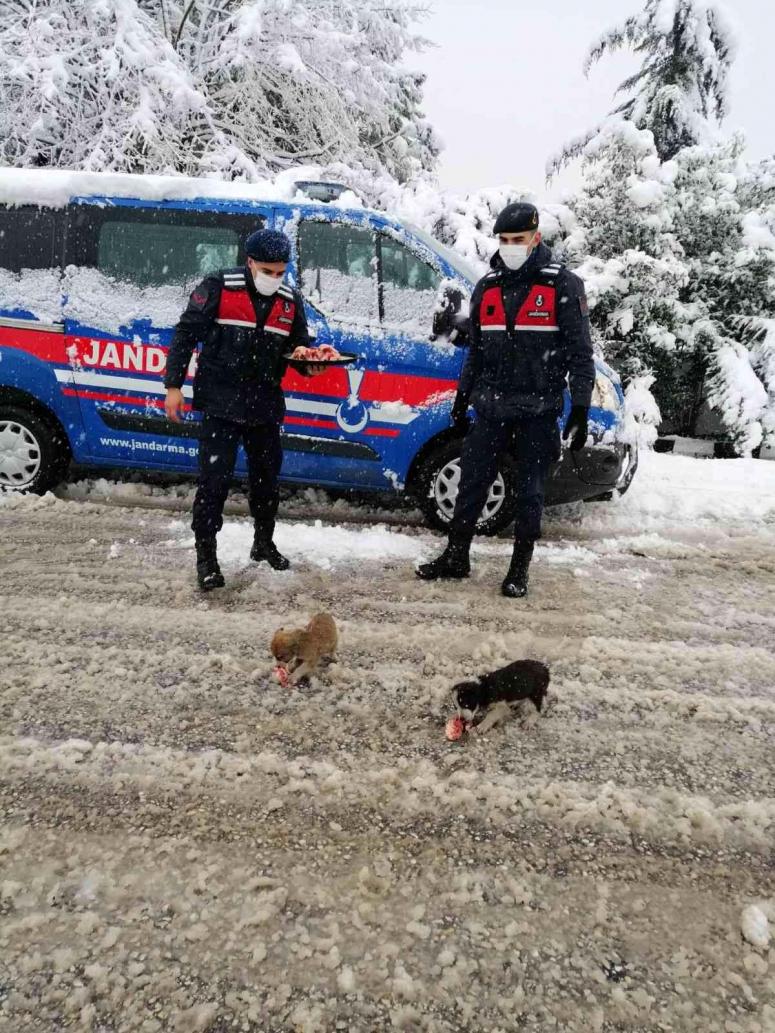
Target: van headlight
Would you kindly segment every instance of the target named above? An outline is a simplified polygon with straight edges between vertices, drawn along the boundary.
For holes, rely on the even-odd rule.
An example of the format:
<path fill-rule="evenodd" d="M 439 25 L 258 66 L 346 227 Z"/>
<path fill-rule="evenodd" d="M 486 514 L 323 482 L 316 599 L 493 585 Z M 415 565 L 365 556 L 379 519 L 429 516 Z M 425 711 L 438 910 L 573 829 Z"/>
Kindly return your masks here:
<path fill-rule="evenodd" d="M 621 407 L 619 398 L 613 383 L 609 377 L 598 371 L 596 375 L 591 402 L 591 406 L 612 412 L 618 412 Z"/>

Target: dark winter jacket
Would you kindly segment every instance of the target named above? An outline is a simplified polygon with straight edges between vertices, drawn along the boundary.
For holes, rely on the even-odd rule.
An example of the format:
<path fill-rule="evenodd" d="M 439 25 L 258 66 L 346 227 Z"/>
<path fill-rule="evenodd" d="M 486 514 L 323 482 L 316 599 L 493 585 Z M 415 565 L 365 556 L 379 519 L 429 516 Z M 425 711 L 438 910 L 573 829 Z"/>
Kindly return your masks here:
<path fill-rule="evenodd" d="M 553 260 L 551 250 L 541 242 L 520 270 L 508 270 L 497 251 L 491 262 L 492 270 L 477 283 L 471 299 L 469 326 L 469 352 L 461 375 L 459 391 L 486 420 L 501 421 L 548 413 L 560 414 L 563 408 L 563 391 L 568 375 L 572 404 L 589 407 L 594 383 L 595 373 L 585 289 L 580 278 Z"/>
<path fill-rule="evenodd" d="M 288 365 L 282 355 L 310 342 L 301 293 L 283 283 L 276 294 L 266 297 L 258 293 L 246 267 L 222 271 L 206 277 L 190 296 L 189 302 L 177 325 L 168 355 L 164 383 L 166 387 L 182 387 L 193 351 L 201 343 L 194 383 L 193 407 L 210 415 L 246 424 L 281 423 L 285 414 L 285 404 L 280 384 Z"/>

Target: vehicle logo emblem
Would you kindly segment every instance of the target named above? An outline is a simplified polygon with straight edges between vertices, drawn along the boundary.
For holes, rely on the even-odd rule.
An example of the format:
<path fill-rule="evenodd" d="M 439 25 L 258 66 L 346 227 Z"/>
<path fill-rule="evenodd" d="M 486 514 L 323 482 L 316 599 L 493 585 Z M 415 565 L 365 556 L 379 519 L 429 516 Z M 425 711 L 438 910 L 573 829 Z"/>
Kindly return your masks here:
<path fill-rule="evenodd" d="M 357 434 L 365 428 L 369 421 L 369 411 L 365 404 L 359 399 L 358 395 L 365 371 L 351 368 L 346 368 L 349 386 L 349 395 L 339 406 L 336 412 L 336 420 L 341 429 L 351 434 Z"/>

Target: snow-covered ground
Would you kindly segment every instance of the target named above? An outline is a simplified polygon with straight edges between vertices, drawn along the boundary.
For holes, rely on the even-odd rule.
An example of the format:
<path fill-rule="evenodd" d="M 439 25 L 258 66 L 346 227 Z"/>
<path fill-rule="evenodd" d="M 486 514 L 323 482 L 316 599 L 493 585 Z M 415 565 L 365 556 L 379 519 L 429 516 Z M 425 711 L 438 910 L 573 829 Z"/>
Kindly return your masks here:
<path fill-rule="evenodd" d="M 58 497 L 0 499 L 2 649 L 0 679 L 0 1030 L 49 1032 L 61 1029 L 164 1031 L 579 1031 L 770 1033 L 775 1027 L 775 876 L 773 872 L 775 695 L 775 465 L 647 454 L 630 493 L 617 502 L 550 514 L 527 601 L 507 602 L 496 593 L 510 550 L 503 540 L 477 543 L 472 580 L 458 585 L 421 583 L 411 566 L 438 548 L 439 539 L 419 527 L 347 523 L 365 512 L 340 501 L 329 508 L 339 525 L 302 518 L 305 504 L 325 505 L 317 493 L 286 504 L 277 539 L 295 565 L 283 575 L 247 563 L 250 527 L 230 517 L 220 537 L 228 588 L 204 599 L 193 588 L 191 535 L 181 514 L 98 503 L 187 496 L 188 489 L 82 482 Z M 524 656 L 543 658 L 553 670 L 549 708 L 540 721 L 513 722 L 480 739 L 452 745 L 442 737 L 453 681 Z M 272 678 L 268 642 L 274 628 L 304 621 L 319 608 L 332 611 L 342 631 L 340 658 L 307 688 L 285 691 Z"/>

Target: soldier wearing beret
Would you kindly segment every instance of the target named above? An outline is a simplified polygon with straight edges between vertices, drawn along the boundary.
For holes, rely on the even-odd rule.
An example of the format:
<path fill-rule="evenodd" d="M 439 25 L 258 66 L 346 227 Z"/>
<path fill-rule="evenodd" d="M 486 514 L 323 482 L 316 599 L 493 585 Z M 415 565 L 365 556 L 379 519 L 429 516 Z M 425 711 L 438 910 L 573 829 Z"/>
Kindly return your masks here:
<path fill-rule="evenodd" d="M 511 562 L 500 591 L 507 597 L 522 597 L 527 593 L 529 568 L 536 540 L 540 538 L 545 479 L 552 463 L 561 457 L 559 420 L 564 408 L 564 387 L 569 383 L 571 408 L 562 433 L 573 451 L 583 448 L 587 437 L 587 420 L 595 374 L 586 296 L 582 280 L 557 261 L 541 239 L 538 209 L 522 202 L 507 205 L 493 225 L 499 246 L 491 261 L 491 270 L 477 283 L 471 299 L 468 332 L 469 348 L 452 411 L 453 424 L 468 427 L 462 450 L 460 483 L 446 548 L 438 558 L 416 569 L 422 579 L 465 578 L 470 574 L 469 552 L 476 525 L 497 471 L 500 455 L 508 451 L 513 458 L 517 485 L 514 546 Z M 470 425 L 466 414 L 472 405 L 476 419 Z"/>
<path fill-rule="evenodd" d="M 164 383 L 167 390 L 165 407 L 168 418 L 178 422 L 184 405 L 182 389 L 193 351 L 201 343 L 193 389 L 193 408 L 203 413 L 199 443 L 199 482 L 193 506 L 192 528 L 195 536 L 198 584 L 204 592 L 225 585 L 216 555 L 216 536 L 222 525 L 224 506 L 233 474 L 239 445 L 243 444 L 248 464 L 248 499 L 254 523 L 254 542 L 249 557 L 256 562 L 266 561 L 274 570 L 286 570 L 290 564 L 272 541 L 279 498 L 278 479 L 282 462 L 281 427 L 286 410 L 281 384 L 287 365 L 284 355 L 310 343 L 302 295 L 283 281 L 291 251 L 290 240 L 280 231 L 260 228 L 245 240 L 246 265 L 211 274 L 194 290 L 176 328 L 169 351 Z M 321 367 L 312 366 L 310 376 L 323 371 Z"/>

